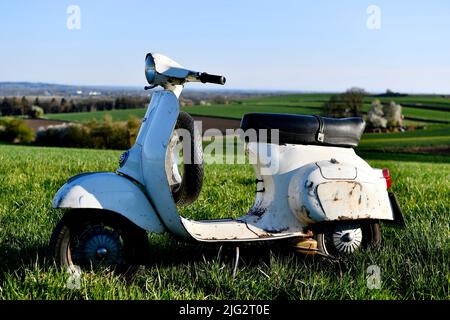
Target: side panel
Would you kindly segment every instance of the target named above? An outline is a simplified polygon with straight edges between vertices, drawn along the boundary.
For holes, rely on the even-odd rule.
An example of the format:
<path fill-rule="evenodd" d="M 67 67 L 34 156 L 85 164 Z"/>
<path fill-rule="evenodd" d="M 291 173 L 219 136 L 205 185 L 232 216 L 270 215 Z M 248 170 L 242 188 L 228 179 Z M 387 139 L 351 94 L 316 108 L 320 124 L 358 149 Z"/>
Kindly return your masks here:
<path fill-rule="evenodd" d="M 336 172 L 332 172 L 331 163 L 327 170 L 327 176 L 333 177 L 329 179 L 324 178 L 321 168 L 323 164 L 319 167 L 318 163 L 313 163 L 305 166 L 296 173 L 291 181 L 289 188 L 289 204 L 296 217 L 305 225 L 323 221 L 357 219 L 371 219 L 394 220 L 393 212 L 389 200 L 385 180 L 377 177 L 374 170 L 370 168 L 361 168 L 357 167 L 357 176 L 350 180 L 352 169 L 344 169 L 345 164 L 335 165 Z M 347 179 L 337 179 L 343 172 Z"/>
<path fill-rule="evenodd" d="M 354 219 L 368 219 L 372 218 L 387 219 L 393 219 L 392 213 L 387 192 L 382 192 L 378 185 L 370 183 L 362 183 L 350 181 L 333 181 L 319 184 L 316 191 L 323 210 L 329 220 L 344 220 L 351 216 Z"/>
<path fill-rule="evenodd" d="M 59 189 L 53 200 L 53 208 L 94 209 L 103 209 L 113 211 L 127 218 L 134 223 L 145 230 L 157 233 L 163 233 L 165 229 L 154 209 L 149 201 L 140 187 L 128 179 L 115 173 L 103 172 L 78 175 L 71 179 Z"/>

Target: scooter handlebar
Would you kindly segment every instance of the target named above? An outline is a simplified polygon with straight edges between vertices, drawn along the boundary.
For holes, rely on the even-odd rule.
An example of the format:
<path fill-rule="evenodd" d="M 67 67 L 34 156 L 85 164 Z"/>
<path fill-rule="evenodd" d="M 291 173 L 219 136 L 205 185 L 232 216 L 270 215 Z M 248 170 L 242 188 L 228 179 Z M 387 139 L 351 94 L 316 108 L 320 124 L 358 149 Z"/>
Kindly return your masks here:
<path fill-rule="evenodd" d="M 203 83 L 212 83 L 217 84 L 224 85 L 226 81 L 226 79 L 224 76 L 216 75 L 209 74 L 204 72 L 205 73 L 201 73 L 198 79 Z"/>

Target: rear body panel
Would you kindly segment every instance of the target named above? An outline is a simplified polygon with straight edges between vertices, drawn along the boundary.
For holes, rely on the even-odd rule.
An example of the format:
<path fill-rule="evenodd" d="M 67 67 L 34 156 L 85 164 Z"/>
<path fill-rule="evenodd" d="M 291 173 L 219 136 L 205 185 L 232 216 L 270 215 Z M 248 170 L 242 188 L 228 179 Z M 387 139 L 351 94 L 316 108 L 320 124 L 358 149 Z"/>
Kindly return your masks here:
<path fill-rule="evenodd" d="M 301 222 L 307 225 L 325 221 L 354 220 L 368 219 L 381 220 L 394 220 L 394 213 L 388 195 L 384 178 L 377 175 L 378 171 L 368 167 L 357 167 L 353 164 L 340 162 L 335 159 L 328 161 L 321 161 L 307 165 L 300 169 L 291 181 L 289 193 L 290 208 Z"/>

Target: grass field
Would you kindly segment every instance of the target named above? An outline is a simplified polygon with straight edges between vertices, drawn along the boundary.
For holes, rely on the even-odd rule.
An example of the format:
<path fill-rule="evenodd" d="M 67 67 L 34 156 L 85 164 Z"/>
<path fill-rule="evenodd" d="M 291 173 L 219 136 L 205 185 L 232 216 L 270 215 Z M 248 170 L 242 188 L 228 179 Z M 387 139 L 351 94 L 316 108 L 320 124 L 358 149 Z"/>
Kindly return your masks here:
<path fill-rule="evenodd" d="M 47 246 L 51 232 L 62 213 L 51 208 L 51 199 L 60 186 L 70 177 L 83 171 L 115 171 L 120 151 L 103 150 L 43 148 L 0 144 L 0 299 L 445 299 L 450 299 L 450 230 L 450 158 L 447 153 L 450 143 L 450 126 L 429 122 L 436 120 L 450 121 L 450 99 L 437 96 L 409 96 L 394 98 L 396 102 L 407 105 L 403 110 L 404 115 L 418 120 L 407 120 L 408 124 L 427 125 L 426 130 L 364 135 L 357 152 L 375 167 L 388 167 L 394 180 L 393 186 L 404 212 L 407 228 L 399 229 L 382 225 L 383 245 L 381 249 L 358 253 L 353 258 L 336 262 L 323 259 L 299 256 L 274 247 L 243 247 L 241 254 L 242 259 L 236 278 L 232 278 L 231 261 L 226 248 L 219 253 L 219 247 L 178 242 L 167 235 L 149 235 L 152 260 L 144 274 L 130 282 L 121 277 L 107 274 L 83 274 L 81 290 L 69 290 L 66 285 L 69 276 L 46 259 Z M 181 209 L 183 215 L 197 219 L 236 217 L 245 213 L 252 204 L 255 188 L 252 168 L 248 165 L 217 165 L 206 165 L 204 186 L 200 197 L 194 205 Z M 216 116 L 239 119 L 246 112 L 272 112 L 302 114 L 319 114 L 321 105 L 331 96 L 327 94 L 305 94 L 247 99 L 227 105 L 195 106 L 185 108 L 190 114 Z M 82 122 L 104 119 L 105 112 L 49 114 L 48 118 Z M 366 268 L 371 265 L 377 265 L 381 268 L 382 286 L 380 290 L 369 290 L 366 284 Z M 116 120 L 127 120 L 131 114 L 142 118 L 146 109 L 107 111 Z M 419 154 L 416 148 L 443 148 L 447 150 L 440 154 Z M 364 110 L 368 109 L 372 97 L 365 100 Z M 388 102 L 392 98 L 380 98 Z"/>
<path fill-rule="evenodd" d="M 365 133 L 358 147 L 359 150 L 391 150 L 395 151 L 399 148 L 422 146 L 450 146 L 450 126 L 432 126 L 424 130 L 419 130 L 391 133 L 384 133 L 380 134 L 376 133 Z"/>
<path fill-rule="evenodd" d="M 225 105 L 215 104 L 207 106 L 195 105 L 183 109 L 193 115 L 209 116 L 239 119 L 246 113 L 253 112 L 268 112 L 302 114 L 320 114 L 322 104 L 330 98 L 331 94 L 295 94 L 291 95 L 264 97 L 245 99 Z M 404 103 L 409 106 L 403 107 L 403 113 L 406 118 L 411 118 L 414 122 L 439 120 L 450 122 L 450 99 L 445 98 L 422 96 L 407 96 L 409 97 L 389 98 L 379 98 L 384 101 L 394 100 L 399 103 Z M 131 114 L 139 117 L 143 117 L 146 108 L 141 109 L 121 110 L 60 114 L 48 114 L 47 117 L 51 119 L 86 122 L 94 119 L 98 120 L 102 120 L 106 114 L 110 114 L 114 120 L 127 120 Z M 376 97 L 370 97 L 365 99 L 363 111 L 368 111 L 371 101 Z"/>
<path fill-rule="evenodd" d="M 266 248 L 244 248 L 236 279 L 232 279 L 231 261 L 218 255 L 218 247 L 180 243 L 166 235 L 153 235 L 149 237 L 152 253 L 152 262 L 143 275 L 129 282 L 118 276 L 95 274 L 83 274 L 80 290 L 71 290 L 65 287 L 69 276 L 45 259 L 48 241 L 53 228 L 62 214 L 51 208 L 51 198 L 69 176 L 86 171 L 114 171 L 120 151 L 63 149 L 0 145 L 0 299 L 272 299 L 450 299 L 449 291 L 450 277 L 449 267 L 450 255 L 449 227 L 450 215 L 450 167 L 447 157 L 436 157 L 424 155 L 398 155 L 392 160 L 384 153 L 371 153 L 370 162 L 373 166 L 390 168 L 393 179 L 393 189 L 397 194 L 405 216 L 407 228 L 401 229 L 383 226 L 382 250 L 362 252 L 351 259 L 335 262 L 317 258 L 305 258 L 274 249 L 270 251 Z M 183 210 L 183 214 L 195 218 L 209 218 L 241 215 L 251 206 L 255 188 L 251 167 L 247 165 L 228 166 L 222 165 L 207 165 L 204 187 L 200 198 L 194 205 Z M 369 290 L 366 285 L 366 268 L 371 265 L 378 265 L 381 270 L 382 285 L 380 290 Z"/>

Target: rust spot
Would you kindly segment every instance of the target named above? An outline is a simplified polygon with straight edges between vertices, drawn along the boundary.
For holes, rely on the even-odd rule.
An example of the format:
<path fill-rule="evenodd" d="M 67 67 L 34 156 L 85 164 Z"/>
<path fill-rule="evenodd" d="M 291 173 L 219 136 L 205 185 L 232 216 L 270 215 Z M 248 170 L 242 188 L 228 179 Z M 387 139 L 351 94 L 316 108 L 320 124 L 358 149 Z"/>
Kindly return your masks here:
<path fill-rule="evenodd" d="M 333 201 L 337 201 L 340 199 L 338 198 L 339 192 L 337 192 L 334 194 Z"/>
<path fill-rule="evenodd" d="M 307 206 L 302 205 L 301 210 L 302 213 L 306 214 L 307 217 L 310 217 L 310 211 L 305 207 Z"/>
<path fill-rule="evenodd" d="M 345 216 L 339 216 L 338 215 L 337 220 L 351 220 L 353 219 Z"/>
<path fill-rule="evenodd" d="M 354 185 L 350 192 L 349 193 L 350 197 L 353 193 L 353 192 L 355 189 L 357 185 L 355 183 Z"/>
<path fill-rule="evenodd" d="M 258 237 L 261 238 L 267 238 L 273 236 L 270 234 L 259 234 Z"/>
<path fill-rule="evenodd" d="M 250 215 L 254 215 L 255 216 L 260 217 L 266 212 L 267 208 L 261 207 L 253 207 L 249 212 L 248 214 Z"/>
<path fill-rule="evenodd" d="M 337 191 L 334 195 L 333 201 L 339 201 L 340 199 L 338 197 L 338 193 Z"/>

